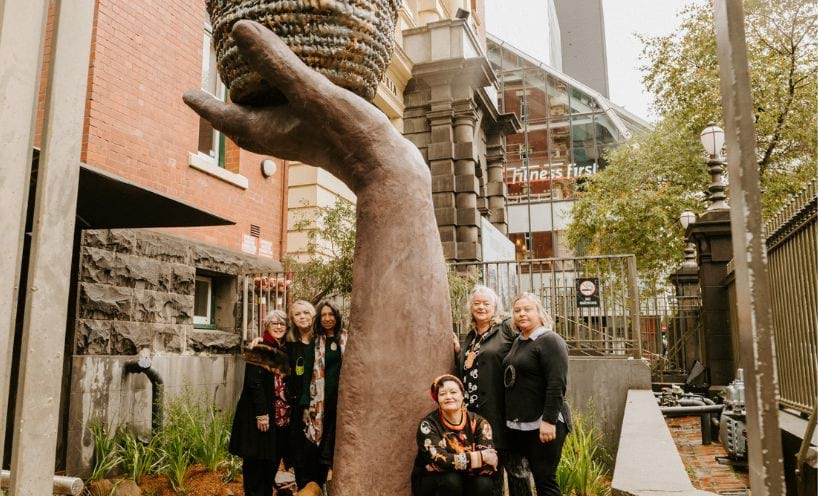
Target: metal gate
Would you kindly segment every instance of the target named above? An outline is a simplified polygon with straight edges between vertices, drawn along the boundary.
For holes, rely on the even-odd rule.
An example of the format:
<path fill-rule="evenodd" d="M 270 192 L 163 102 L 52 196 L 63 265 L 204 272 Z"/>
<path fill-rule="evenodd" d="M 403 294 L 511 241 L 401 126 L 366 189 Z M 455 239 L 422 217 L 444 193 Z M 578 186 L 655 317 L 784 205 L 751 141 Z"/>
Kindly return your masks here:
<path fill-rule="evenodd" d="M 538 296 L 544 307 L 554 318 L 555 330 L 564 337 L 570 348 L 572 354 L 591 356 L 616 356 L 642 358 L 641 329 L 638 283 L 635 259 L 633 255 L 606 256 L 472 263 L 455 263 L 450 265 L 456 277 L 461 279 L 466 285 L 483 284 L 497 292 L 503 308 L 509 313 L 514 296 L 520 292 L 530 292 Z M 467 331 L 470 317 L 467 305 L 468 292 L 453 295 L 455 330 L 461 334 Z"/>

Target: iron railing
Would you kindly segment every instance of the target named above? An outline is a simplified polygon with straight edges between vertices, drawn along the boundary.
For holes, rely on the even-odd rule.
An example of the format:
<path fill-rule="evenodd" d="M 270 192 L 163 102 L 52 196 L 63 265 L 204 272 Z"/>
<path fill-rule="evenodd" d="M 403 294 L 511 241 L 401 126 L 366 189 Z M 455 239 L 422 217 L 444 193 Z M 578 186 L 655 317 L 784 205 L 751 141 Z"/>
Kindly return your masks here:
<path fill-rule="evenodd" d="M 503 308 L 508 312 L 515 295 L 523 291 L 537 294 L 545 309 L 554 317 L 555 328 L 566 340 L 573 354 L 591 356 L 616 356 L 641 358 L 640 313 L 639 292 L 635 258 L 632 254 L 606 256 L 472 263 L 454 263 L 449 266 L 465 281 L 466 285 L 483 284 L 497 292 Z M 466 333 L 470 317 L 467 307 L 467 294 L 463 293 L 452 300 L 456 333 Z M 589 279 L 597 286 L 597 293 L 590 298 L 583 297 L 577 288 L 583 279 Z"/>
<path fill-rule="evenodd" d="M 773 318 L 781 405 L 806 413 L 812 412 L 816 407 L 816 392 L 818 388 L 818 282 L 816 278 L 816 266 L 818 262 L 816 227 L 816 214 L 818 210 L 818 189 L 814 180 L 765 225 L 771 292 L 771 306 Z"/>
<path fill-rule="evenodd" d="M 643 345 L 643 356 L 650 360 L 654 380 L 658 382 L 675 381 L 685 378 L 689 373 L 694 362 L 702 359 L 703 329 L 701 323 L 701 298 L 699 294 L 688 296 L 673 295 L 669 290 L 648 297 L 642 296 L 641 313 L 641 329 Z"/>

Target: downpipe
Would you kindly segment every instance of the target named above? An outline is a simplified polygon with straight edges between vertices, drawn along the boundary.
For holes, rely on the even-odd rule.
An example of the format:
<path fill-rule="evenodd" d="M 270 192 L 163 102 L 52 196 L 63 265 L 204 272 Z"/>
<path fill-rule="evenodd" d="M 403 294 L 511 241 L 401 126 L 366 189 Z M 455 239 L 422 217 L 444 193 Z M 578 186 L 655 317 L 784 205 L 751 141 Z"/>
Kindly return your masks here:
<path fill-rule="evenodd" d="M 124 372 L 127 374 L 137 374 L 141 373 L 145 374 L 152 386 L 151 395 L 151 430 L 152 434 L 156 434 L 161 430 L 163 421 L 163 408 L 164 386 L 163 379 L 156 370 L 151 368 L 151 360 L 150 353 L 146 348 L 140 351 L 138 360 L 124 363 Z"/>

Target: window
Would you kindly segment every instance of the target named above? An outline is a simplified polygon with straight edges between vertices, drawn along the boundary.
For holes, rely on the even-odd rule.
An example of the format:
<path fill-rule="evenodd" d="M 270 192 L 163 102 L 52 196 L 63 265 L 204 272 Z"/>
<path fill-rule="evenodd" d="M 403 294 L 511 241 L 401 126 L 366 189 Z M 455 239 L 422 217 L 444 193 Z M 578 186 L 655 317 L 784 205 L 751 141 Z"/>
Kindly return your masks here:
<path fill-rule="evenodd" d="M 200 276 L 196 276 L 195 284 L 194 303 L 194 314 L 193 321 L 195 327 L 209 327 L 214 325 L 214 304 L 213 281 L 212 277 Z"/>
<path fill-rule="evenodd" d="M 218 75 L 216 64 L 216 54 L 212 39 L 211 27 L 208 22 L 205 26 L 203 41 L 202 74 L 201 88 L 221 100 L 225 100 L 226 92 L 225 87 Z M 198 150 L 199 154 L 210 158 L 215 164 L 223 168 L 225 161 L 225 137 L 211 126 L 207 120 L 200 118 L 199 123 L 199 129 Z"/>

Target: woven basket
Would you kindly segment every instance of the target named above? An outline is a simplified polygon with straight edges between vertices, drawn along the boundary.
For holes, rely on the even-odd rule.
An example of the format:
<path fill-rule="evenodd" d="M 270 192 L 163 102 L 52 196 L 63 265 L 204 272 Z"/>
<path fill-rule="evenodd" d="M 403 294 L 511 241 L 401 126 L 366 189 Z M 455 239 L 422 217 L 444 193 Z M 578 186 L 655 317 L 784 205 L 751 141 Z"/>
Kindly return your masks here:
<path fill-rule="evenodd" d="M 272 87 L 247 65 L 240 55 L 229 34 L 234 22 L 244 19 L 257 21 L 274 31 L 300 59 L 338 85 L 348 89 L 368 100 L 374 98 L 377 87 L 391 59 L 394 41 L 394 31 L 400 0 L 205 0 L 211 20 L 213 39 L 217 55 L 218 71 L 229 90 L 230 97 L 233 102 L 258 105 L 283 103 L 285 99 L 278 90 Z"/>

